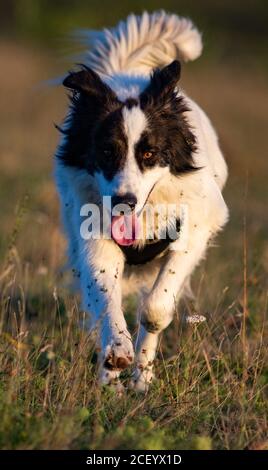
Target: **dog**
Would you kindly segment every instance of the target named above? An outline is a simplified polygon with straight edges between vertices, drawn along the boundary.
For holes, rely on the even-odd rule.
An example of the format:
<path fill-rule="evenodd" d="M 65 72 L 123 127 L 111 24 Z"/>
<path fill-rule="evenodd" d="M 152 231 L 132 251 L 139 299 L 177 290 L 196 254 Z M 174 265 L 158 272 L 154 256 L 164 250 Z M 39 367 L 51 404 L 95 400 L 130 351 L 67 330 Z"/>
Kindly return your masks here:
<path fill-rule="evenodd" d="M 130 386 L 139 391 L 147 391 L 154 376 L 153 367 L 160 333 L 170 324 L 180 297 L 186 293 L 191 274 L 205 254 L 209 242 L 228 220 L 228 210 L 222 195 L 222 189 L 227 178 L 227 167 L 212 124 L 204 112 L 179 86 L 181 63 L 198 58 L 202 51 L 201 35 L 189 19 L 159 11 L 151 14 L 145 12 L 140 16 L 132 15 L 112 29 L 100 31 L 86 31 L 80 35 L 87 47 L 82 64 L 64 78 L 63 84 L 70 92 L 70 107 L 61 129 L 62 137 L 55 155 L 55 177 L 61 205 L 62 219 L 68 241 L 68 255 L 71 266 L 78 279 L 83 311 L 89 314 L 91 329 L 97 329 L 99 341 L 99 382 L 104 385 L 113 384 L 121 391 L 120 373 L 133 364 Z M 98 236 L 82 236 L 81 224 L 89 203 L 103 211 L 105 198 L 111 200 L 111 207 L 104 212 L 111 215 L 111 237 L 101 228 Z M 137 313 L 138 331 L 135 352 L 123 313 L 122 299 L 128 292 L 141 294 Z M 175 211 L 152 214 L 149 230 L 144 234 L 145 208 L 148 204 L 150 208 L 176 206 Z M 112 209 L 119 205 L 127 206 L 128 212 L 120 211 L 115 216 Z M 170 227 L 176 236 L 162 236 Z M 180 238 L 183 233 L 187 235 L 186 245 Z M 125 236 L 124 231 L 128 226 L 129 236 Z"/>

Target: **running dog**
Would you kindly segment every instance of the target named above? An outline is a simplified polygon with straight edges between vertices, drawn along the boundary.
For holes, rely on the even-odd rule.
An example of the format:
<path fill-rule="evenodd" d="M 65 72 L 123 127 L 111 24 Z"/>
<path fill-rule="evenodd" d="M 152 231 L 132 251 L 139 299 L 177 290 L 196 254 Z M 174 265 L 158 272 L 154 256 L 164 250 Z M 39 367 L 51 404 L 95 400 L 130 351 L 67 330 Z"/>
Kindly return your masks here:
<path fill-rule="evenodd" d="M 63 84 L 70 92 L 70 107 L 61 129 L 62 137 L 55 156 L 55 177 L 61 204 L 62 219 L 69 245 L 68 254 L 71 267 L 78 277 L 82 300 L 82 309 L 90 315 L 91 327 L 97 329 L 99 341 L 99 380 L 101 384 L 115 384 L 120 390 L 120 372 L 134 363 L 131 385 L 135 390 L 146 391 L 153 378 L 153 365 L 160 332 L 170 324 L 179 299 L 186 291 L 191 274 L 205 254 L 208 242 L 227 223 L 228 211 L 221 192 L 227 177 L 227 167 L 220 149 L 217 136 L 209 119 L 203 111 L 179 86 L 181 63 L 198 58 L 202 51 L 201 35 L 190 20 L 162 11 L 149 14 L 145 12 L 140 16 L 131 15 L 114 28 L 101 31 L 84 31 L 80 36 L 87 48 L 82 65 L 65 77 Z M 137 316 L 139 325 L 137 345 L 135 353 L 122 309 L 122 297 L 130 292 L 140 293 L 140 301 Z M 81 229 L 88 205 L 100 208 L 101 223 L 105 217 L 102 213 L 110 214 L 110 237 L 102 227 L 98 236 L 84 235 Z M 156 208 L 176 205 L 176 210 L 162 212 Z M 155 210 L 153 217 L 146 217 L 148 205 Z M 117 206 L 129 209 L 113 211 Z M 149 230 L 143 230 L 148 219 Z M 106 208 L 106 200 L 110 200 L 110 208 Z"/>

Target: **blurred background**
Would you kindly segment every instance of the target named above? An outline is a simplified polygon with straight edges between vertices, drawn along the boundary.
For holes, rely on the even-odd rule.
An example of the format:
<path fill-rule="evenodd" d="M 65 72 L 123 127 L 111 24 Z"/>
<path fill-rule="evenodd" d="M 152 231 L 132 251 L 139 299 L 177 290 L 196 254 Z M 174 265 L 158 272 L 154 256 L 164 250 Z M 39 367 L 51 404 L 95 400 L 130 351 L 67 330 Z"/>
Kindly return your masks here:
<path fill-rule="evenodd" d="M 201 1 L 185 0 L 146 1 L 132 0 L 122 1 L 70 0 L 1 0 L 0 29 L 0 59 L 1 63 L 0 86 L 1 99 L 0 118 L 0 163 L 1 232 L 0 239 L 0 259 L 5 258 L 8 247 L 15 243 L 22 263 L 26 262 L 32 272 L 41 274 L 54 282 L 63 259 L 63 240 L 59 229 L 58 212 L 58 203 L 52 179 L 53 155 L 59 136 L 53 124 L 62 122 L 68 101 L 62 87 L 49 87 L 45 81 L 63 74 L 71 67 L 73 54 L 80 48 L 70 39 L 70 33 L 77 28 L 99 28 L 111 26 L 131 12 L 140 13 L 143 9 L 152 10 L 162 8 L 183 15 L 189 16 L 203 33 L 204 51 L 201 58 L 184 66 L 182 84 L 188 94 L 200 104 L 212 119 L 219 134 L 221 143 L 229 166 L 230 174 L 225 194 L 230 211 L 230 222 L 217 243 L 218 247 L 212 249 L 205 267 L 210 286 L 208 297 L 214 298 L 219 286 L 212 287 L 214 282 L 220 282 L 220 289 L 228 286 L 236 297 L 240 292 L 243 263 L 243 218 L 247 220 L 247 237 L 249 246 L 248 261 L 253 284 L 263 292 L 268 268 L 267 215 L 268 193 L 267 187 L 268 169 L 267 121 L 268 99 L 268 2 L 261 0 L 205 0 Z M 220 275 L 212 276 L 216 262 Z"/>

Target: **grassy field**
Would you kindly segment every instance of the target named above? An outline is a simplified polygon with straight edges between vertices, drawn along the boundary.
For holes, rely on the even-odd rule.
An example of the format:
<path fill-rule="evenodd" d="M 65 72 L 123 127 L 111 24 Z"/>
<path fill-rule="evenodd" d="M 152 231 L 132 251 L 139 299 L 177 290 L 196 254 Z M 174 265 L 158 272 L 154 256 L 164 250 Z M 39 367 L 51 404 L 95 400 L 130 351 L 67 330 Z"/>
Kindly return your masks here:
<path fill-rule="evenodd" d="M 57 199 L 52 178 L 53 154 L 58 138 L 53 122 L 61 122 L 67 101 L 62 90 L 40 86 L 40 82 L 65 70 L 65 64 L 56 62 L 54 55 L 38 46 L 2 40 L 0 47 L 1 75 L 1 103 L 0 115 L 1 151 L 0 195 L 1 199 L 0 282 L 1 315 L 0 326 L 0 448 L 9 449 L 268 449 L 268 408 L 267 393 L 268 371 L 268 332 L 267 327 L 268 273 L 267 111 L 268 105 L 267 72 L 253 62 L 244 63 L 203 60 L 186 66 L 183 72 L 183 85 L 187 92 L 200 103 L 212 118 L 219 132 L 230 171 L 225 197 L 230 208 L 230 222 L 208 253 L 208 258 L 196 272 L 192 282 L 197 296 L 195 306 L 181 302 L 172 325 L 162 336 L 156 363 L 156 381 L 145 397 L 129 391 L 119 400 L 110 389 L 98 390 L 96 383 L 96 360 L 91 339 L 79 327 L 81 316 L 78 299 L 73 297 L 66 288 L 68 276 L 62 270 L 64 259 L 64 240 L 60 230 Z M 184 325 L 185 312 L 195 310 L 207 317 L 207 322 L 197 327 Z M 126 313 L 135 335 L 134 320 L 135 298 L 127 298 Z"/>

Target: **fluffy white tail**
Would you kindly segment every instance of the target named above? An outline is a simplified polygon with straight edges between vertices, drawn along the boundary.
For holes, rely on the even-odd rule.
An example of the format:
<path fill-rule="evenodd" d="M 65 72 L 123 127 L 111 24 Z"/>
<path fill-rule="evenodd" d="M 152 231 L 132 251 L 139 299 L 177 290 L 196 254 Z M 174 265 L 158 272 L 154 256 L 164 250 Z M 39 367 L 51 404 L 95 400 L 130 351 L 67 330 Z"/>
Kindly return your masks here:
<path fill-rule="evenodd" d="M 202 49 L 202 42 L 201 35 L 195 27 L 190 19 L 180 17 L 174 14 L 168 14 L 164 11 L 159 11 L 151 14 L 144 12 L 141 16 L 129 15 L 126 20 L 121 22 L 114 29 L 106 29 L 102 31 L 94 31 L 86 30 L 78 32 L 80 37 L 89 50 L 84 58 L 86 64 L 102 74 L 111 74 L 121 72 L 149 73 L 153 68 L 163 66 L 178 58 L 185 61 L 189 60 L 193 60 L 200 56 Z"/>

